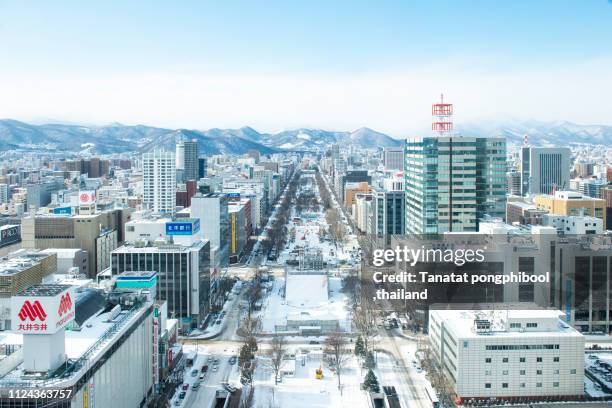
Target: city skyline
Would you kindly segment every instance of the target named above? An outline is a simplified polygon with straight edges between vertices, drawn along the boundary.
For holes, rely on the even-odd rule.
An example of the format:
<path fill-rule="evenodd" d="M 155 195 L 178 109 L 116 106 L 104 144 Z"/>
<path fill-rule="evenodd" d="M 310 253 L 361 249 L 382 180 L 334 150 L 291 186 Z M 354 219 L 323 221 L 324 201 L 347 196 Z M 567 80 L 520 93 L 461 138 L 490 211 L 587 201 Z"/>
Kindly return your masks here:
<path fill-rule="evenodd" d="M 345 3 L 305 5 L 270 3 L 257 7 L 247 4 L 186 4 L 182 7 L 135 3 L 119 6 L 113 2 L 91 8 L 74 3 L 68 7 L 40 4 L 36 10 L 17 4 L 1 3 L 0 12 L 7 17 L 0 28 L 5 62 L 0 69 L 0 84 L 3 90 L 0 107 L 3 117 L 34 122 L 70 122 L 86 124 L 124 123 L 201 129 L 249 126 L 268 132 L 305 127 L 350 131 L 365 126 L 399 137 L 428 126 L 430 105 L 443 91 L 457 107 L 457 123 L 512 117 L 549 121 L 562 120 L 584 124 L 607 124 L 611 122 L 606 107 L 606 90 L 612 89 L 612 56 L 607 47 L 612 37 L 608 22 L 612 7 L 606 0 L 575 5 L 563 2 L 473 4 L 445 2 L 433 6 L 389 2 L 379 5 Z"/>

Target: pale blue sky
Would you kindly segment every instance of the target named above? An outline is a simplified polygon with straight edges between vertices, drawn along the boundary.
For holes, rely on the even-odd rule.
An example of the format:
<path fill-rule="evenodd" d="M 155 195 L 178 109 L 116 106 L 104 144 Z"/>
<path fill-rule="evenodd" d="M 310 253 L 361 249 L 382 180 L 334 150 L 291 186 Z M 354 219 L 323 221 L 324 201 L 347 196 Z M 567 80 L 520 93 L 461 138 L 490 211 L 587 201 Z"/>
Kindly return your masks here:
<path fill-rule="evenodd" d="M 458 119 L 471 120 L 492 116 L 611 123 L 609 104 L 602 108 L 612 91 L 612 4 L 605 0 L 565 1 L 403 1 L 373 2 L 345 1 L 213 2 L 99 2 L 0 2 L 0 112 L 0 116 L 29 120 L 51 118 L 59 120 L 101 123 L 113 121 L 193 128 L 255 126 L 267 131 L 310 125 L 344 130 L 365 125 L 396 134 L 427 125 L 429 106 L 442 90 L 457 104 Z"/>

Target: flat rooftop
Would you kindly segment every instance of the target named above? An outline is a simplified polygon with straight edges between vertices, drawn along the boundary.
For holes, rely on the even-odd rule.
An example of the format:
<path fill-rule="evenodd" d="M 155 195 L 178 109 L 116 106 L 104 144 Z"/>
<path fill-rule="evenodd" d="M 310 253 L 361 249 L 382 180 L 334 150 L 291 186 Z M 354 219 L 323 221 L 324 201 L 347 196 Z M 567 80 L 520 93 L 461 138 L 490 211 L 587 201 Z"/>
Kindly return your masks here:
<path fill-rule="evenodd" d="M 0 258 L 0 276 L 13 275 L 22 271 L 28 269 L 37 264 L 42 260 L 53 255 L 51 254 L 36 250 L 24 250 L 22 249 Z"/>
<path fill-rule="evenodd" d="M 48 378 L 25 378 L 22 363 L 0 379 L 0 388 L 21 387 L 68 387 L 74 385 L 103 354 L 107 350 L 126 332 L 137 319 L 145 313 L 150 303 L 144 303 L 131 310 L 123 310 L 113 319 L 109 321 L 110 312 L 100 313 L 95 313 L 81 325 L 81 331 L 66 330 L 65 335 L 65 346 L 68 362 L 66 371 L 58 372 Z M 15 345 L 23 345 L 23 335 L 14 333 L 4 333 L 0 334 L 0 344 Z"/>
<path fill-rule="evenodd" d="M 17 293 L 16 296 L 25 296 L 48 297 L 52 297 L 57 295 L 61 293 L 71 287 L 70 285 L 52 284 L 43 284 L 39 285 L 34 285 Z"/>
<path fill-rule="evenodd" d="M 584 337 L 579 332 L 560 319 L 562 312 L 557 310 L 541 309 L 506 310 L 498 309 L 494 310 L 431 310 L 430 314 L 434 313 L 442 319 L 446 327 L 455 335 L 462 338 L 480 338 L 484 337 L 495 338 L 512 338 L 521 337 L 530 338 L 553 337 Z M 544 329 L 530 329 L 523 331 L 514 329 L 508 330 L 509 322 L 524 322 L 528 320 L 541 324 Z M 474 330 L 474 324 L 475 320 L 487 320 L 490 324 L 490 331 L 479 333 Z"/>

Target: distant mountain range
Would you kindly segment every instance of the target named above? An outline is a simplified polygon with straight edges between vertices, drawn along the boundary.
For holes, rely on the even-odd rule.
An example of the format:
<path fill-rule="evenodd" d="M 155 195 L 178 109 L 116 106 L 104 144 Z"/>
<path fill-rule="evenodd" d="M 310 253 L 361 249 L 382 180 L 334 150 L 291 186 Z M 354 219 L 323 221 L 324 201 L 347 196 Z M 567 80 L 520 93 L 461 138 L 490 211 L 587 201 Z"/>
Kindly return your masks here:
<path fill-rule="evenodd" d="M 332 143 L 339 143 L 344 146 L 353 145 L 359 148 L 368 148 L 400 146 L 403 141 L 365 127 L 352 132 L 340 132 L 315 129 L 301 129 L 285 131 L 278 133 L 261 133 L 249 127 L 244 127 L 237 129 L 219 129 L 215 128 L 207 130 L 167 129 L 141 125 L 129 126 L 118 124 L 103 126 L 87 126 L 60 124 L 33 125 L 14 120 L 0 120 L 0 150 L 38 150 L 43 149 L 76 152 L 86 150 L 102 154 L 137 151 L 142 152 L 158 147 L 173 149 L 177 140 L 186 139 L 198 139 L 202 154 L 242 154 L 250 150 L 256 150 L 264 154 L 282 151 L 314 150 L 325 147 Z M 509 121 L 493 123 L 487 125 L 473 124 L 458 126 L 458 133 L 468 136 L 499 136 L 506 137 L 509 145 L 521 145 L 526 132 L 529 136 L 529 142 L 534 145 L 568 145 L 572 143 L 584 143 L 612 145 L 612 126 L 594 125 L 579 125 L 567 122 L 542 122 L 532 120 L 528 121 Z"/>

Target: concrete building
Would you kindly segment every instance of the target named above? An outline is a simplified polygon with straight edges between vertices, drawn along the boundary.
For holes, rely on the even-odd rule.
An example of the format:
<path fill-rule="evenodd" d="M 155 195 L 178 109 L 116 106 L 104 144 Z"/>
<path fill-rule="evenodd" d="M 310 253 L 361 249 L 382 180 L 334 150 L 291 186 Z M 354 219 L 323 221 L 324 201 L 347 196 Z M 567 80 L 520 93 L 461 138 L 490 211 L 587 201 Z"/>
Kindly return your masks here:
<path fill-rule="evenodd" d="M 555 227 L 560 235 L 584 235 L 588 234 L 593 235 L 598 234 L 602 234 L 604 230 L 602 219 L 586 216 L 568 216 L 562 215 L 544 214 L 542 220 L 542 225 Z"/>
<path fill-rule="evenodd" d="M 111 255 L 111 270 L 113 277 L 125 272 L 136 272 L 157 271 L 157 298 L 167 302 L 168 312 L 171 317 L 179 319 L 181 327 L 183 331 L 199 326 L 210 309 L 210 242 L 206 240 L 196 240 L 190 245 L 182 245 L 172 244 L 165 240 L 156 240 L 153 244 L 129 243 L 113 251 Z"/>
<path fill-rule="evenodd" d="M 404 167 L 404 147 L 385 147 L 384 152 L 383 163 L 386 170 L 398 170 L 403 171 Z"/>
<path fill-rule="evenodd" d="M 175 155 L 171 152 L 156 150 L 143 155 L 144 204 L 149 208 L 155 212 L 164 213 L 172 213 L 175 209 L 176 174 L 175 159 Z"/>
<path fill-rule="evenodd" d="M 569 148 L 555 147 L 541 147 L 523 146 L 520 151 L 521 175 L 521 183 L 522 195 L 532 194 L 550 194 L 555 190 L 569 189 L 570 172 L 570 157 L 571 153 Z"/>
<path fill-rule="evenodd" d="M 521 310 L 485 310 L 430 310 L 429 315 L 429 338 L 432 350 L 460 401 L 473 399 L 482 400 L 493 398 L 504 400 L 534 400 L 551 399 L 562 400 L 581 399 L 584 393 L 584 336 L 559 319 L 560 311 L 535 309 Z"/>
<path fill-rule="evenodd" d="M 19 406 L 40 407 L 105 407 L 128 408 L 148 405 L 154 394 L 153 369 L 153 302 L 146 292 L 155 294 L 155 289 L 146 287 L 113 293 L 112 300 L 96 306 L 95 302 L 86 302 L 90 307 L 83 306 L 78 302 L 79 294 L 74 288 L 66 285 L 39 285 L 18 293 L 12 300 L 14 310 L 12 318 L 17 334 L 0 339 L 3 349 L 13 351 L 2 360 L 4 370 L 0 374 L 0 406 L 13 407 L 15 400 L 8 395 L 7 389 L 37 390 L 44 389 L 58 390 L 57 396 L 38 397 L 34 395 L 19 400 Z M 76 325 L 80 313 L 82 321 Z M 65 330 L 65 326 L 71 326 L 73 330 Z"/>
<path fill-rule="evenodd" d="M 372 222 L 371 233 L 379 236 L 383 236 L 395 234 L 404 234 L 405 230 L 405 192 L 402 190 L 387 190 L 374 188 L 371 193 L 372 197 L 371 206 L 371 220 Z"/>
<path fill-rule="evenodd" d="M 10 299 L 19 292 L 28 288 L 28 287 L 42 283 L 44 278 L 56 272 L 57 268 L 57 258 L 55 254 L 50 254 L 38 251 L 18 250 L 1 259 L 0 262 L 0 330 L 9 330 L 11 327 L 11 308 Z"/>
<path fill-rule="evenodd" d="M 506 191 L 508 195 L 514 195 L 518 196 L 522 195 L 521 180 L 521 173 L 517 171 L 507 172 L 506 176 L 507 182 L 507 186 Z"/>
<path fill-rule="evenodd" d="M 585 216 L 590 216 L 602 219 L 605 226 L 606 222 L 606 201 L 603 199 L 589 197 L 577 192 L 571 191 L 558 191 L 553 195 L 542 195 L 534 197 L 534 201 L 537 207 L 551 214 L 558 215 Z"/>
<path fill-rule="evenodd" d="M 506 207 L 506 222 L 509 224 L 534 225 L 542 225 L 542 218 L 546 211 L 537 208 L 535 204 L 518 201 L 508 201 Z"/>
<path fill-rule="evenodd" d="M 220 193 L 210 193 L 208 194 L 198 194 L 192 198 L 191 213 L 191 217 L 200 219 L 200 232 L 199 236 L 209 240 L 212 249 L 217 253 L 221 263 L 218 267 L 225 267 L 229 261 L 229 246 L 230 238 L 228 204 L 228 198 L 226 194 Z"/>
<path fill-rule="evenodd" d="M 4 183 L 0 183 L 0 204 L 4 204 L 9 203 L 9 188 L 8 184 Z"/>
<path fill-rule="evenodd" d="M 405 161 L 406 215 L 406 234 L 436 234 L 446 232 L 470 232 L 477 231 L 480 220 L 486 215 L 503 218 L 506 210 L 506 143 L 504 138 L 461 137 L 442 136 L 444 137 L 420 137 L 407 139 Z"/>
<path fill-rule="evenodd" d="M 42 250 L 41 253 L 50 254 L 54 254 L 57 258 L 57 268 L 56 272 L 59 274 L 65 274 L 72 273 L 87 275 L 88 257 L 87 251 L 77 248 L 47 248 L 49 249 Z"/>
<path fill-rule="evenodd" d="M 111 251 L 117 247 L 119 243 L 123 241 L 123 225 L 128 221 L 131 214 L 131 209 L 116 209 L 93 214 L 81 215 L 36 215 L 23 218 L 22 225 L 22 247 L 32 249 L 65 248 L 75 248 L 87 251 L 88 261 L 87 266 L 82 269 L 88 277 L 93 278 L 104 269 L 108 268 L 109 264 Z"/>
<path fill-rule="evenodd" d="M 180 142 L 176 145 L 177 157 L 176 167 L 184 170 L 184 177 L 185 181 L 192 180 L 199 180 L 198 171 L 198 157 L 200 153 L 197 139 L 187 140 Z M 179 157 L 179 150 L 181 151 L 181 155 Z"/>

